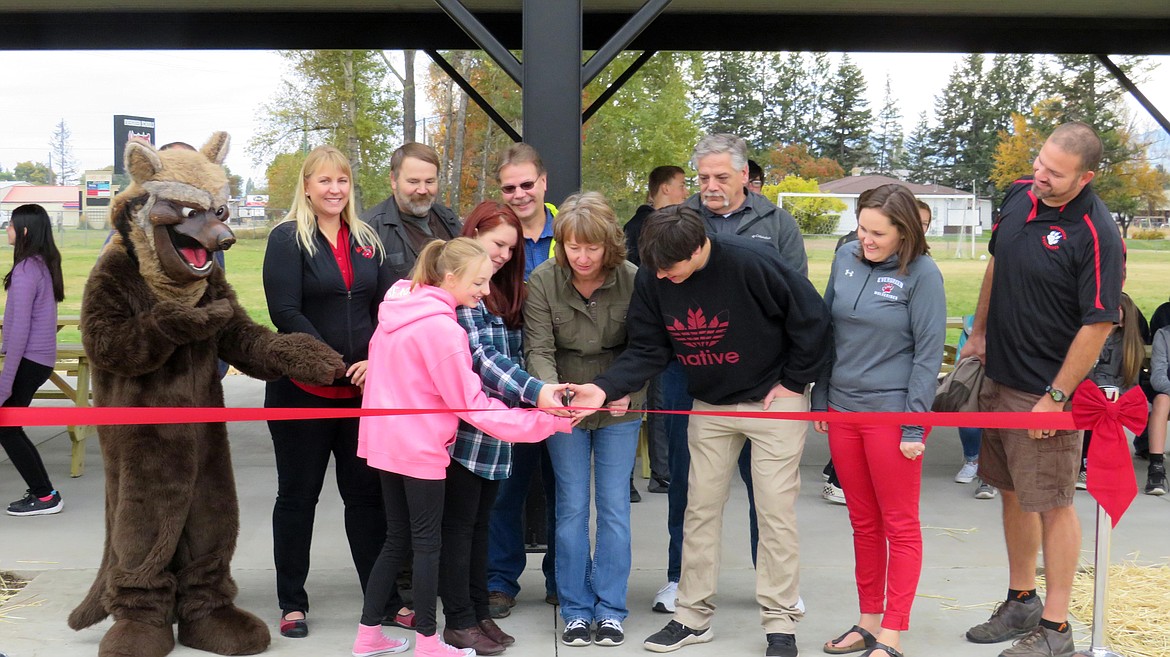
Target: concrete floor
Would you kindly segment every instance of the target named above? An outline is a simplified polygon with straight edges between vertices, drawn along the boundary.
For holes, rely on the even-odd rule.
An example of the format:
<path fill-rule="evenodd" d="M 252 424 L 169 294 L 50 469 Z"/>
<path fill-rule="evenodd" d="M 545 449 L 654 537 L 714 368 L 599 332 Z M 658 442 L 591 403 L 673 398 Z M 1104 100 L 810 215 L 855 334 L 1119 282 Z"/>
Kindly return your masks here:
<path fill-rule="evenodd" d="M 69 438 L 57 428 L 29 430 L 66 502 L 65 510 L 56 516 L 21 518 L 0 515 L 0 568 L 33 577 L 31 584 L 8 605 L 26 605 L 3 613 L 0 619 L 0 651 L 11 657 L 67 657 L 95 655 L 107 623 L 76 633 L 65 625 L 66 614 L 80 601 L 97 571 L 103 540 L 103 475 L 96 437 L 88 442 L 86 475 L 69 479 Z M 952 478 L 962 459 L 956 430 L 941 428 L 934 431 L 924 465 L 922 508 L 925 561 L 910 633 L 904 634 L 903 647 L 907 656 L 993 657 L 1008 645 L 982 646 L 969 643 L 962 636 L 968 627 L 984 620 L 1007 587 L 1006 561 L 1000 529 L 999 502 L 974 500 L 974 485 L 956 485 Z M 342 530 L 340 498 L 329 478 L 318 509 L 313 548 L 314 566 L 307 585 L 312 599 L 309 638 L 292 641 L 278 636 L 269 516 L 276 488 L 270 440 L 264 423 L 243 423 L 230 426 L 241 508 L 241 530 L 233 571 L 240 588 L 239 604 L 270 621 L 274 636 L 269 655 L 349 655 L 362 600 Z M 518 639 L 507 655 L 530 657 L 599 650 L 614 655 L 643 655 L 642 639 L 664 626 L 670 616 L 649 611 L 653 596 L 666 579 L 666 495 L 645 493 L 645 481 L 637 480 L 644 501 L 633 506 L 633 567 L 630 579 L 626 644 L 612 648 L 570 648 L 559 644 L 560 621 L 555 608 L 544 603 L 538 555 L 530 555 L 517 608 L 499 624 Z M 798 644 L 805 655 L 821 654 L 821 645 L 857 621 L 850 530 L 845 508 L 822 502 L 820 470 L 829 455 L 825 437 L 810 431 L 801 467 L 805 483 L 799 499 L 802 595 L 809 611 L 798 629 Z M 753 595 L 754 579 L 747 542 L 746 495 L 736 482 L 725 514 L 723 559 L 714 642 L 683 649 L 687 656 L 763 655 L 765 644 Z M 1166 562 L 1170 496 L 1155 498 L 1139 494 L 1113 538 L 1113 560 L 1137 557 L 1142 562 Z M 233 375 L 224 384 L 230 406 L 257 407 L 263 404 L 263 383 Z M 0 460 L 0 502 L 19 498 L 25 487 L 10 462 Z M 1078 493 L 1076 506 L 1084 526 L 1085 561 L 1092 558 L 1094 505 L 1086 493 Z M 180 657 L 205 654 L 179 645 L 173 654 Z M 1086 646 L 1087 629 L 1078 626 L 1079 645 Z M 1137 461 L 1139 485 L 1144 484 L 1144 462 Z"/>

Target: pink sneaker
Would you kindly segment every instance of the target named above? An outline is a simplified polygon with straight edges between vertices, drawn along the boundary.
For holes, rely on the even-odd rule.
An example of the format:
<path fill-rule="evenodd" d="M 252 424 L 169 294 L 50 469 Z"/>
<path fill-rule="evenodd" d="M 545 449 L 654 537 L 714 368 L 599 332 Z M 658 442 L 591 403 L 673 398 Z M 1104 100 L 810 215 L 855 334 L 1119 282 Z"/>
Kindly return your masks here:
<path fill-rule="evenodd" d="M 380 626 L 367 626 L 359 623 L 357 636 L 352 651 L 353 657 L 372 657 L 400 653 L 406 651 L 409 647 L 409 641 L 394 639 L 383 634 Z"/>
<path fill-rule="evenodd" d="M 440 640 L 437 634 L 428 636 L 416 632 L 416 644 L 414 653 L 415 657 L 476 657 L 476 650 L 469 648 L 457 648 Z"/>

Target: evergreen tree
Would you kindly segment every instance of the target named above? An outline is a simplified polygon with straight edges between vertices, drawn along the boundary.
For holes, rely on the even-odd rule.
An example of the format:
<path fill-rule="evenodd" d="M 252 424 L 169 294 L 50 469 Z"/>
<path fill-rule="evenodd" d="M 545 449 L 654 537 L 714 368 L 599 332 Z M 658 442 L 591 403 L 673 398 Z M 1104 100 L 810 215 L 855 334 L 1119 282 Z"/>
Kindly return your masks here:
<path fill-rule="evenodd" d="M 908 171 L 908 180 L 915 183 L 926 184 L 937 182 L 937 160 L 934 148 L 932 131 L 928 121 L 926 111 L 920 114 L 918 121 L 909 136 L 905 144 L 905 167 Z"/>
<path fill-rule="evenodd" d="M 872 137 L 873 161 L 874 172 L 885 175 L 894 175 L 894 170 L 902 168 L 902 161 L 904 157 L 903 146 L 904 136 L 901 122 L 902 116 L 896 99 L 893 95 L 890 77 L 887 73 L 884 95 L 883 105 L 878 115 L 877 130 Z"/>
<path fill-rule="evenodd" d="M 1013 128 L 1012 114 L 1027 115 L 1039 99 L 1040 89 L 1037 79 L 1034 56 L 1027 54 L 1018 54 L 1012 55 L 998 54 L 993 57 L 979 94 L 988 108 L 988 128 L 996 132 L 1010 132 Z"/>
<path fill-rule="evenodd" d="M 866 81 L 860 68 L 845 54 L 842 58 L 835 75 L 827 90 L 827 100 L 825 108 L 826 128 L 818 143 L 818 154 L 837 160 L 847 173 L 856 166 L 867 164 L 870 160 L 869 140 L 872 117 L 866 97 Z"/>
<path fill-rule="evenodd" d="M 980 97 L 984 87 L 984 57 L 979 54 L 970 54 L 955 66 L 946 86 L 935 100 L 936 125 L 932 133 L 932 146 L 938 167 L 937 183 L 964 190 L 982 190 L 990 180 L 998 134 L 992 124 L 993 111 L 986 99 Z"/>
<path fill-rule="evenodd" d="M 766 150 L 781 144 L 807 143 L 808 133 L 805 127 L 807 106 L 805 55 L 798 52 L 770 53 L 765 56 L 765 69 L 770 73 L 765 78 L 765 85 L 763 89 L 763 111 L 761 119 L 761 131 L 766 143 L 761 145 Z"/>
<path fill-rule="evenodd" d="M 760 78 L 761 53 L 751 52 L 714 52 L 704 54 L 704 72 L 699 93 L 700 99 L 698 104 L 702 127 L 709 133 L 730 133 L 740 136 L 756 149 L 765 142 L 761 127 L 763 116 L 763 84 Z"/>

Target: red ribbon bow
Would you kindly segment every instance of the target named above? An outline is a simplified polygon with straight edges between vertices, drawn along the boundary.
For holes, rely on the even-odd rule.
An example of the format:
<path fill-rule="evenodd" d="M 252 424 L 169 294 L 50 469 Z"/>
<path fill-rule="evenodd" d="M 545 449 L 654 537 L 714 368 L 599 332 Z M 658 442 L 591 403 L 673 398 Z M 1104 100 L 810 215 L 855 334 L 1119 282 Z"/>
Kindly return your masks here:
<path fill-rule="evenodd" d="M 1109 401 L 1098 387 L 1086 379 L 1076 389 L 1072 403 L 1072 415 L 1077 428 L 1093 432 L 1087 459 L 1087 489 L 1100 506 L 1109 514 L 1112 525 L 1116 525 L 1137 494 L 1137 484 L 1123 427 L 1137 434 L 1144 429 L 1148 419 L 1146 399 L 1140 388 L 1134 387 L 1114 402 Z"/>

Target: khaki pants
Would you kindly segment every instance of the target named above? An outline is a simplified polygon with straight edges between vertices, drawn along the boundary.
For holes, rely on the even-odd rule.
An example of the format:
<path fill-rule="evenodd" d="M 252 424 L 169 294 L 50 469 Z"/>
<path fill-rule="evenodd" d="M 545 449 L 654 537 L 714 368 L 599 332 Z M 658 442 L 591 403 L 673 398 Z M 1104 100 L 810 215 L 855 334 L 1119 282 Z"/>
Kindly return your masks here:
<path fill-rule="evenodd" d="M 795 633 L 795 624 L 803 615 L 796 607 L 799 596 L 798 565 L 799 550 L 795 506 L 800 487 L 799 465 L 808 422 L 695 415 L 690 418 L 688 441 L 691 460 L 688 480 L 689 490 L 684 523 L 681 574 L 675 620 L 692 629 L 707 629 L 713 619 L 721 554 L 722 515 L 729 493 L 730 480 L 737 471 L 737 461 L 745 439 L 752 441 L 752 472 L 759 529 L 756 596 L 761 609 L 761 623 L 766 633 Z M 807 412 L 808 396 L 774 399 L 769 412 Z M 761 402 L 716 406 L 695 400 L 694 411 L 763 411 Z"/>

